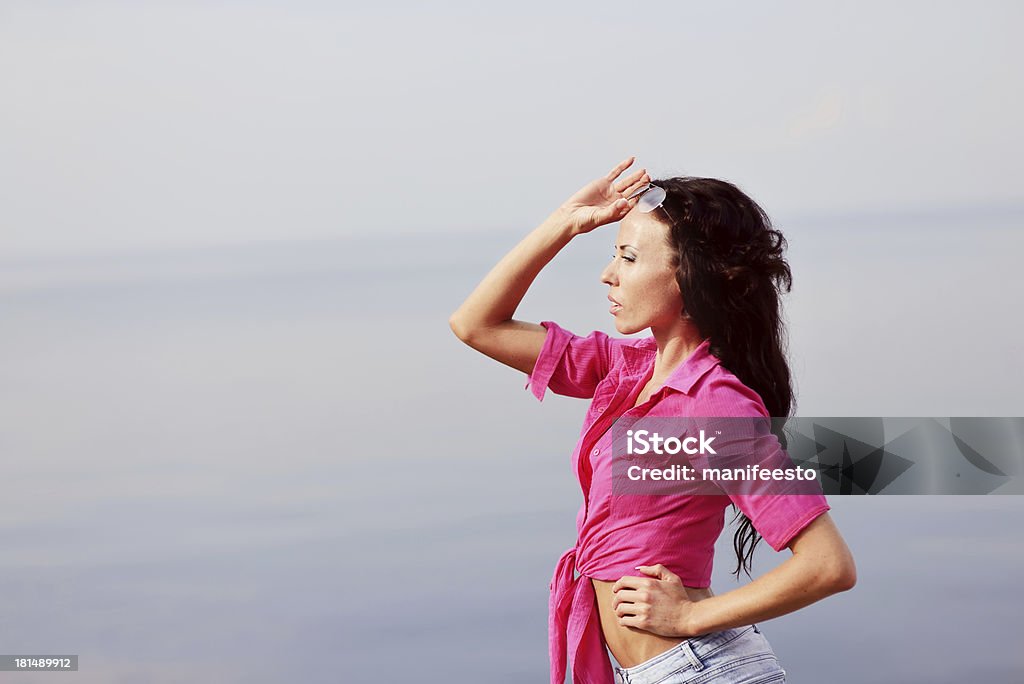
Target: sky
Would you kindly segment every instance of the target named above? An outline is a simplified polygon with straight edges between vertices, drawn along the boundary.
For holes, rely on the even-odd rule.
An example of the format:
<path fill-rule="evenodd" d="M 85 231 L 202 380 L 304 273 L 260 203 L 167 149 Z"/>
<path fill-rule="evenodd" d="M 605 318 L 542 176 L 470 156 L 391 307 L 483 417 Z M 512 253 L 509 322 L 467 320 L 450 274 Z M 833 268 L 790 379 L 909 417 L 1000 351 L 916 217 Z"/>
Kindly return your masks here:
<path fill-rule="evenodd" d="M 1017 72 L 1024 51 L 1013 32 L 1024 12 L 1015 2 L 784 3 L 649 3 L 634 9 L 615 3 L 386 3 L 359 5 L 316 2 L 8 2 L 0 6 L 0 219 L 4 260 L 168 247 L 450 231 L 480 233 L 534 225 L 583 184 L 631 154 L 656 175 L 700 175 L 727 178 L 745 188 L 776 217 L 1021 206 L 1020 182 L 1024 88 Z"/>

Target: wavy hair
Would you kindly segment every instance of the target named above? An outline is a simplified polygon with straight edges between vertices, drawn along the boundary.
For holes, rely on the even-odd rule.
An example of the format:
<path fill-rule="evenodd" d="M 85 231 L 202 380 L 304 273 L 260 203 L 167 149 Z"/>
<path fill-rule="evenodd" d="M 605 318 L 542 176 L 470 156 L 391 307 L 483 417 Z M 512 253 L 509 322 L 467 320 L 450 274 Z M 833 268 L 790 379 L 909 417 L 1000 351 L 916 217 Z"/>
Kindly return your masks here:
<path fill-rule="evenodd" d="M 763 209 L 733 184 L 713 178 L 675 177 L 652 181 L 667 192 L 660 211 L 651 214 L 664 222 L 663 214 L 668 216 L 668 237 L 684 307 L 682 313 L 692 319 L 702 337 L 710 338 L 709 350 L 743 383 L 758 393 L 772 418 L 790 418 L 794 403 L 791 375 L 786 356 L 786 339 L 781 309 L 781 294 L 792 288 L 792 273 L 784 255 L 787 243 L 782 233 L 774 228 Z M 732 541 L 737 557 L 736 577 L 742 568 L 749 577 L 754 549 L 761 538 L 749 518 L 737 510 L 733 520 L 742 519 Z M 780 427 L 773 429 L 785 448 L 787 443 Z"/>

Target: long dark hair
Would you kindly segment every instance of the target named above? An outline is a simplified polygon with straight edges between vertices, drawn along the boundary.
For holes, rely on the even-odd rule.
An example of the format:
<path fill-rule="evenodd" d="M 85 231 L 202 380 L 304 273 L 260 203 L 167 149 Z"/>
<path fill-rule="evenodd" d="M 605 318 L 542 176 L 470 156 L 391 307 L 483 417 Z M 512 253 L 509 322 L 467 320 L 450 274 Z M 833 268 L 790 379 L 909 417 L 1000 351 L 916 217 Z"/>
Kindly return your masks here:
<path fill-rule="evenodd" d="M 661 208 L 651 215 L 663 220 L 666 214 L 670 222 L 669 243 L 673 251 L 676 275 L 684 304 L 683 313 L 691 318 L 701 335 L 710 339 L 709 351 L 744 384 L 758 393 L 772 418 L 789 418 L 794 405 L 791 375 L 786 356 L 786 337 L 781 312 L 781 293 L 791 291 L 792 275 L 784 254 L 787 242 L 760 206 L 731 183 L 713 178 L 676 177 L 653 181 L 667 192 Z M 732 540 L 737 556 L 736 578 L 742 568 L 749 577 L 754 549 L 761 538 L 748 517 L 737 509 L 735 519 L 743 519 Z M 786 448 L 785 436 L 773 419 L 773 430 Z"/>

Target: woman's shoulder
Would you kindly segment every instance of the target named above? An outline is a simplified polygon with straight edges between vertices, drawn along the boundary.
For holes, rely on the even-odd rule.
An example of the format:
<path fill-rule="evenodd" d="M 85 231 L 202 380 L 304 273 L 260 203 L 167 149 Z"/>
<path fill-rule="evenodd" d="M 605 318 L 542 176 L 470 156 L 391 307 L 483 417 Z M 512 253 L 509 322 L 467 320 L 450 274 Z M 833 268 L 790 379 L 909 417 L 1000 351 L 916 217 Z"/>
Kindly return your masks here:
<path fill-rule="evenodd" d="M 691 394 L 694 410 L 702 415 L 721 417 L 770 417 L 761 396 L 754 390 L 745 384 L 733 373 L 719 363 L 707 373 L 700 380 L 692 389 Z"/>

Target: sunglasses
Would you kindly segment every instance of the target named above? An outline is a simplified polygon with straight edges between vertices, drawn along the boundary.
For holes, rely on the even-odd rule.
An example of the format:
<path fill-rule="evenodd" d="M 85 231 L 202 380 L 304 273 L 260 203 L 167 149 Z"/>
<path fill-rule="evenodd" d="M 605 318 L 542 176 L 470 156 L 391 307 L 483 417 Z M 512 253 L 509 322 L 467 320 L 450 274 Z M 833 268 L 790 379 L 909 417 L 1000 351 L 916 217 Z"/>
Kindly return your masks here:
<path fill-rule="evenodd" d="M 635 208 L 644 213 L 648 213 L 661 206 L 667 194 L 662 187 L 649 183 L 634 192 L 625 199 L 630 200 L 639 197 L 638 203 Z"/>

